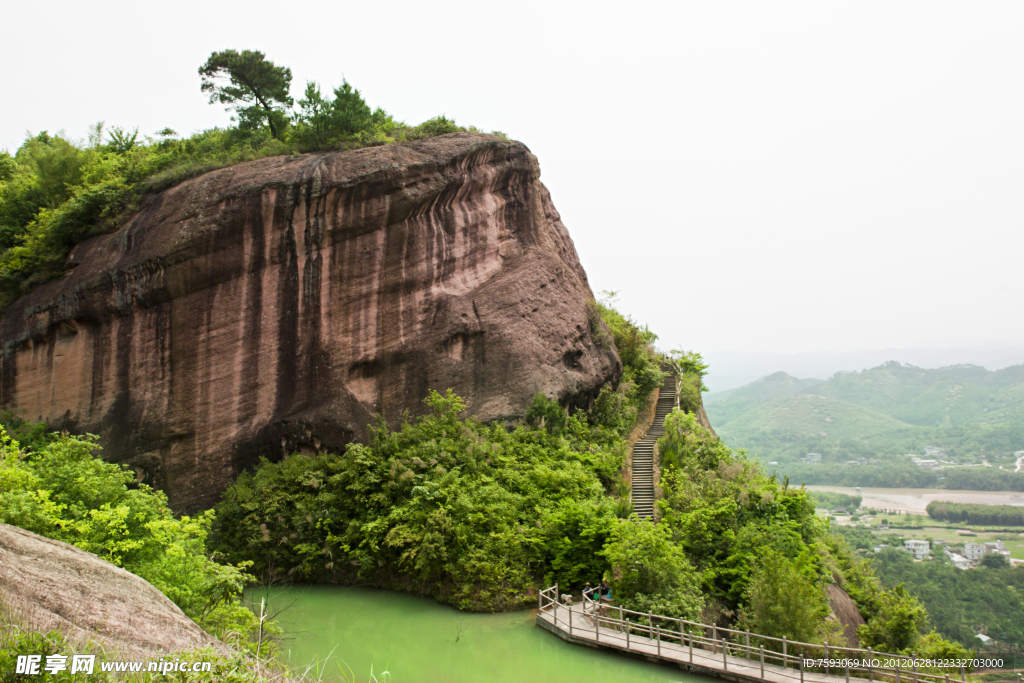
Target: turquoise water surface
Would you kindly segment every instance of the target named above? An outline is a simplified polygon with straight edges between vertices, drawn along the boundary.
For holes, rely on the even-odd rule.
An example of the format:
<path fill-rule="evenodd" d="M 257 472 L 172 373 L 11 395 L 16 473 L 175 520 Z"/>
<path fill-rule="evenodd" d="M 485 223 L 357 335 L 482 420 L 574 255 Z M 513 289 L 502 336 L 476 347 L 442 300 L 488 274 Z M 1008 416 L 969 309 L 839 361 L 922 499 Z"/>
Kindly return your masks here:
<path fill-rule="evenodd" d="M 395 683 L 644 683 L 709 680 L 683 671 L 567 643 L 535 626 L 535 610 L 498 614 L 480 614 L 461 612 L 428 599 L 390 591 L 330 586 L 290 586 L 249 593 L 256 602 L 267 595 L 270 611 L 287 632 L 280 648 L 292 665 L 300 666 L 320 660 L 325 680 L 343 681 L 339 664 L 359 683 L 370 681 L 371 670 L 378 677 L 386 669 Z"/>

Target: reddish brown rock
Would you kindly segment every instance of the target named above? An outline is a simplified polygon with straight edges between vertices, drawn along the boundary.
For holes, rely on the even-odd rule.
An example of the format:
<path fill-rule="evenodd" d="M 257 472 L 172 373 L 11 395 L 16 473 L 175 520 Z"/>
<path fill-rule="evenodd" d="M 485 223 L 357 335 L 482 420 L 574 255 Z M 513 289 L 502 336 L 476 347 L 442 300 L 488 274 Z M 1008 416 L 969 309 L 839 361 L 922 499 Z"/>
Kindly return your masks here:
<path fill-rule="evenodd" d="M 856 605 L 847 593 L 840 587 L 833 584 L 826 587 L 827 594 L 829 599 L 830 607 L 838 620 L 842 624 L 847 647 L 860 648 L 858 633 L 858 628 L 866 623 Z"/>
<path fill-rule="evenodd" d="M 106 458 L 130 464 L 144 479 L 167 491 L 175 509 L 184 512 L 211 505 L 236 474 L 263 455 L 334 449 L 367 437 L 373 414 L 381 411 L 393 424 L 405 409 L 420 414 L 428 390 L 451 388 L 467 400 L 470 411 L 485 420 L 519 417 L 538 390 L 567 403 L 583 403 L 622 369 L 614 350 L 595 347 L 585 303 L 593 296 L 571 240 L 540 179 L 537 161 L 525 146 L 484 135 L 454 134 L 417 142 L 342 152 L 268 158 L 214 171 L 146 199 L 137 215 L 116 232 L 80 244 L 70 256 L 68 276 L 37 288 L 10 307 L 0 325 L 3 354 L 0 404 L 27 418 L 101 435 Z"/>

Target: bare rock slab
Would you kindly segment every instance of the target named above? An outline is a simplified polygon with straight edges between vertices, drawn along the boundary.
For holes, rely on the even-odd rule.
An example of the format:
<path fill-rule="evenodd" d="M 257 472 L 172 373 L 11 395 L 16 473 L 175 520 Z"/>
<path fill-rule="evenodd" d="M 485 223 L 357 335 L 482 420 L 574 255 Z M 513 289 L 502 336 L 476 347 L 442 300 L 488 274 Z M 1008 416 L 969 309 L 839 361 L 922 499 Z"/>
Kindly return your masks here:
<path fill-rule="evenodd" d="M 74 643 L 98 639 L 112 653 L 141 657 L 211 646 L 216 650 L 227 651 L 226 646 L 206 633 L 155 587 L 143 579 L 78 548 L 5 524 L 0 524 L 0 600 L 34 628 L 44 632 L 54 629 L 62 630 Z"/>

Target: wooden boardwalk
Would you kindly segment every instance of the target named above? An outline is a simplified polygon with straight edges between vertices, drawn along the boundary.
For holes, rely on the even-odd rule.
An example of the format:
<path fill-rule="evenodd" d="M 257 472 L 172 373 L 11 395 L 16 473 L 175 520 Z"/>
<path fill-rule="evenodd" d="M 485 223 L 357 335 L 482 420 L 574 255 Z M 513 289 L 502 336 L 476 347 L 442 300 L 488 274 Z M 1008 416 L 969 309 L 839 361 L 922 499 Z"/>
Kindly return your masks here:
<path fill-rule="evenodd" d="M 868 679 L 838 677 L 765 663 L 762 668 L 759 658 L 754 660 L 706 650 L 699 646 L 692 647 L 672 641 L 631 634 L 628 641 L 623 630 L 601 627 L 596 635 L 591 615 L 582 613 L 582 604 L 571 607 L 560 607 L 557 626 L 550 612 L 539 612 L 537 619 L 538 625 L 565 640 L 575 644 L 614 651 L 662 664 L 675 665 L 694 674 L 702 674 L 737 682 L 766 681 L 773 683 L 791 683 L 802 680 L 806 683 L 844 683 L 848 680 L 868 683 Z M 572 613 L 572 629 L 570 633 L 567 623 Z"/>
<path fill-rule="evenodd" d="M 568 606 L 560 604 L 558 586 L 541 591 L 537 625 L 571 643 L 616 652 L 683 669 L 690 672 L 742 683 L 765 681 L 773 683 L 870 683 L 877 680 L 892 683 L 951 683 L 950 674 L 919 671 L 913 658 L 858 649 L 796 642 L 700 624 L 672 618 L 634 612 L 588 600 Z M 966 681 L 965 671 L 962 667 L 952 681 Z M 813 659 L 818 665 L 813 671 L 809 666 Z"/>

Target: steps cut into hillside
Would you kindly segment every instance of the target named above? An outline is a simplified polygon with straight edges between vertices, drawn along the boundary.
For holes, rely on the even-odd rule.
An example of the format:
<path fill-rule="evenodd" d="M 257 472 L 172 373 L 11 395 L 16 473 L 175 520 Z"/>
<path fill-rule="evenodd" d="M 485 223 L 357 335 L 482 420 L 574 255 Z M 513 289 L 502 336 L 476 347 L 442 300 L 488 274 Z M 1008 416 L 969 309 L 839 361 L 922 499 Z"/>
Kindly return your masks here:
<path fill-rule="evenodd" d="M 664 420 L 676 406 L 676 378 L 670 374 L 663 382 L 656 407 L 654 421 L 645 435 L 634 445 L 632 453 L 632 499 L 634 512 L 642 519 L 653 519 L 655 499 L 654 449 L 657 441 L 664 433 Z"/>

